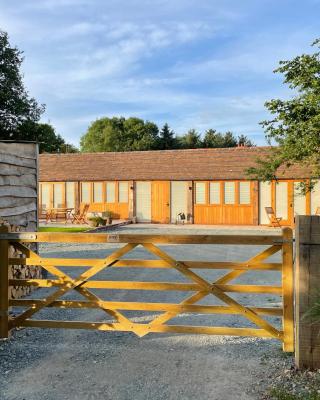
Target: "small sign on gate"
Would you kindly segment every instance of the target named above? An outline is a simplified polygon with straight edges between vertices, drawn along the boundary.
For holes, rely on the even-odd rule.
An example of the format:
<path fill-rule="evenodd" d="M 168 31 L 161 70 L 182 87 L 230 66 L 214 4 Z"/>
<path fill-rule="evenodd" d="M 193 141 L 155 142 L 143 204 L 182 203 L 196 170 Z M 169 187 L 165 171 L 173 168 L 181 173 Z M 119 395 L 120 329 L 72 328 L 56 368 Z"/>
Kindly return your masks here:
<path fill-rule="evenodd" d="M 119 235 L 115 234 L 109 234 L 107 237 L 107 242 L 116 243 L 120 242 L 119 241 Z"/>

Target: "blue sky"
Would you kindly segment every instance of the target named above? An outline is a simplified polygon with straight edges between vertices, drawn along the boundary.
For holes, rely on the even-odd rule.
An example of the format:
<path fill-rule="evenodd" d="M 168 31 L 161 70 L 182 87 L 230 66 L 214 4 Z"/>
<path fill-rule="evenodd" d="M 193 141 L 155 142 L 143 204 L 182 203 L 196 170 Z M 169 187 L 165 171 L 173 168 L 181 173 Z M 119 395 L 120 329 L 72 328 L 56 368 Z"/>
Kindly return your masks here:
<path fill-rule="evenodd" d="M 0 0 L 0 28 L 9 32 L 11 42 L 25 52 L 23 68 L 25 84 L 31 94 L 40 102 L 46 104 L 46 111 L 42 118 L 44 122 L 50 121 L 65 139 L 77 145 L 81 136 L 92 121 L 103 116 L 135 116 L 157 122 L 160 126 L 167 122 L 179 134 L 183 134 L 187 129 L 194 128 L 202 133 L 209 128 L 246 134 L 258 144 L 265 144 L 263 132 L 258 122 L 268 117 L 263 103 L 270 98 L 287 97 L 292 95 L 282 83 L 282 78 L 272 72 L 280 59 L 289 59 L 303 52 L 311 52 L 310 43 L 319 35 L 320 0 L 293 1 L 275 0 L 126 0 Z"/>

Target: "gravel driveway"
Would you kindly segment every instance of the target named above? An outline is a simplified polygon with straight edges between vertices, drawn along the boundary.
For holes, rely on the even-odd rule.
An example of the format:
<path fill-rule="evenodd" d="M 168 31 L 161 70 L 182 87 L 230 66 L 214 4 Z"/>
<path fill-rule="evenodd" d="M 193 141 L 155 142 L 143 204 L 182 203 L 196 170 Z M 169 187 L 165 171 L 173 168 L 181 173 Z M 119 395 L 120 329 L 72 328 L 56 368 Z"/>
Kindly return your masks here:
<path fill-rule="evenodd" d="M 262 393 L 275 365 L 283 358 L 280 342 L 268 339 L 197 335 L 167 334 L 150 334 L 140 339 L 131 333 L 68 330 L 23 329 L 15 332 L 10 340 L 0 342 L 0 400 L 73 400 L 78 399 L 133 400 L 159 399 L 186 400 L 190 399 L 233 400 L 263 399 Z M 227 246 L 209 245 L 185 246 L 168 245 L 160 247 L 178 259 L 243 261 L 262 250 L 264 246 Z M 135 269 L 129 270 L 121 268 L 106 270 L 93 279 L 185 282 L 188 281 L 175 271 L 165 270 Z M 41 254 L 47 257 L 93 258 L 104 257 L 118 247 L 114 244 L 84 245 L 49 244 L 41 248 Z M 160 301 L 175 302 L 180 301 L 190 293 L 162 292 L 156 295 L 148 291 L 125 291 L 95 290 L 103 298 L 124 301 Z M 206 315 L 180 315 L 169 323 L 178 324 L 245 326 L 253 325 L 240 316 Z M 36 316 L 43 318 L 96 321 L 106 320 L 106 314 L 99 310 L 69 310 L 47 309 Z M 260 272 L 249 273 L 233 282 L 264 284 L 279 284 L 279 272 Z M 252 295 L 234 294 L 233 297 L 244 303 L 259 306 L 275 306 L 280 304 L 277 295 Z M 147 321 L 158 313 L 124 312 L 126 316 L 137 322 Z M 152 258 L 139 248 L 125 258 Z M 213 281 L 222 271 L 201 271 L 201 276 Z M 212 296 L 203 300 L 200 304 L 222 304 Z M 35 297 L 48 294 L 51 290 L 41 289 L 31 295 Z M 137 228 L 124 227 L 119 232 L 137 232 Z M 72 268 L 72 276 L 79 274 L 83 269 Z M 279 325 L 279 319 L 273 317 L 272 322 Z M 65 297 L 80 299 L 79 294 Z M 273 256 L 273 260 L 279 260 L 279 256 Z"/>

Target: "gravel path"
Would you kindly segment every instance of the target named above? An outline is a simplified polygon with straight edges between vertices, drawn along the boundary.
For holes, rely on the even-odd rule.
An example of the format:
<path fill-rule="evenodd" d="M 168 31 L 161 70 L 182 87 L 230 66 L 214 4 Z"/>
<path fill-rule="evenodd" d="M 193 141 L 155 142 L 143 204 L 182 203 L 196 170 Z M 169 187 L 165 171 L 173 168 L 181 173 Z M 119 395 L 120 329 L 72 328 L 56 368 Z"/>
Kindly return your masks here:
<path fill-rule="evenodd" d="M 245 400 L 262 399 L 264 390 L 274 366 L 283 358 L 280 342 L 272 340 L 218 336 L 169 334 L 150 334 L 140 339 L 131 333 L 63 330 L 23 329 L 15 332 L 10 340 L 0 342 L 0 400 L 72 400 L 81 399 L 130 400 L 161 399 L 184 400 L 193 399 L 206 400 Z M 242 261 L 262 250 L 264 246 L 219 246 L 215 245 L 181 246 L 161 246 L 168 253 L 180 259 Z M 41 247 L 41 254 L 47 257 L 68 257 L 91 258 L 104 257 L 118 247 L 112 244 L 90 245 L 70 245 L 52 244 Z M 139 269 L 125 270 L 121 268 L 105 270 L 94 279 L 156 281 L 170 281 L 183 282 L 187 280 L 174 271 Z M 149 291 L 133 291 L 127 294 L 123 291 L 96 290 L 103 299 L 134 301 L 159 301 L 176 302 L 187 296 L 188 291 L 180 295 L 174 292 L 163 292 L 156 296 Z M 253 326 L 240 316 L 182 315 L 172 320 L 173 324 L 189 323 L 199 325 Z M 105 312 L 97 310 L 68 310 L 48 309 L 38 314 L 38 318 L 45 318 L 95 321 L 106 320 Z M 280 277 L 278 272 L 253 272 L 234 281 L 239 283 L 278 284 Z M 279 305 L 279 297 L 271 295 L 236 295 L 232 296 L 245 304 L 271 306 Z M 137 322 L 146 321 L 158 313 L 125 312 L 126 316 Z M 152 258 L 138 247 L 126 258 Z M 213 281 L 222 271 L 201 271 L 201 276 Z M 200 304 L 222 304 L 216 299 L 207 297 Z M 46 288 L 33 293 L 34 298 L 50 293 Z M 72 276 L 79 274 L 83 269 L 72 268 Z M 127 227 L 118 231 L 136 232 Z M 270 320 L 278 325 L 279 319 Z M 72 298 L 82 298 L 74 294 Z M 273 256 L 273 260 L 278 260 L 277 256 Z"/>

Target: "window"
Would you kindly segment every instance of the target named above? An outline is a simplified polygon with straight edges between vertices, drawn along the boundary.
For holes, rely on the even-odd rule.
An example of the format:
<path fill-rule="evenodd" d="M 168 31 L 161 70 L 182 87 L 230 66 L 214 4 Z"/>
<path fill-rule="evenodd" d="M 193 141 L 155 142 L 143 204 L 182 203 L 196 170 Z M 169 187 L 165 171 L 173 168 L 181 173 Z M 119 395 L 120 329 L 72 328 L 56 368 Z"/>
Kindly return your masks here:
<path fill-rule="evenodd" d="M 239 185 L 239 203 L 242 204 L 249 204 L 251 203 L 251 199 L 250 189 L 251 185 L 250 182 L 240 182 Z"/>
<path fill-rule="evenodd" d="M 315 184 L 313 189 L 310 194 L 311 196 L 311 214 L 315 214 L 315 213 L 317 209 L 320 205 L 320 180 L 318 180 L 314 182 Z"/>
<path fill-rule="evenodd" d="M 42 201 L 41 207 L 42 209 L 46 209 L 51 207 L 51 185 L 49 184 L 42 184 L 41 187 L 41 203 Z"/>
<path fill-rule="evenodd" d="M 103 201 L 102 196 L 102 182 L 94 182 L 93 185 L 93 201 L 96 203 L 101 203 Z"/>
<path fill-rule="evenodd" d="M 127 203 L 128 201 L 128 182 L 119 182 L 119 203 Z"/>
<path fill-rule="evenodd" d="M 235 204 L 235 182 L 225 182 L 224 185 L 224 203 L 227 204 Z"/>
<path fill-rule="evenodd" d="M 69 208 L 74 208 L 75 206 L 75 189 L 74 182 L 66 182 L 66 206 Z"/>
<path fill-rule="evenodd" d="M 89 182 L 82 182 L 81 185 L 81 202 L 84 203 L 91 203 L 91 183 Z"/>
<path fill-rule="evenodd" d="M 107 182 L 106 185 L 106 202 L 109 203 L 115 203 L 115 182 Z"/>
<path fill-rule="evenodd" d="M 283 182 L 279 181 L 280 182 L 276 182 L 275 188 L 276 194 L 275 192 L 276 201 L 276 205 L 275 203 L 276 209 L 276 215 L 277 217 L 281 217 L 283 220 L 287 220 L 288 216 L 288 182 L 284 181 Z"/>
<path fill-rule="evenodd" d="M 65 202 L 63 196 L 63 184 L 59 183 L 55 183 L 53 186 L 54 202 L 54 208 L 61 208 L 65 206 Z"/>
<path fill-rule="evenodd" d="M 210 204 L 220 204 L 220 182 L 210 182 L 210 190 L 209 194 L 210 200 Z"/>
<path fill-rule="evenodd" d="M 196 182 L 195 186 L 196 192 L 195 200 L 196 204 L 205 204 L 206 202 L 206 192 L 205 187 L 206 189 L 206 184 L 203 182 Z"/>

